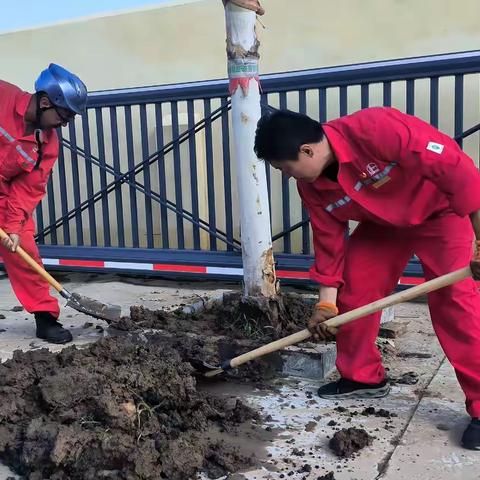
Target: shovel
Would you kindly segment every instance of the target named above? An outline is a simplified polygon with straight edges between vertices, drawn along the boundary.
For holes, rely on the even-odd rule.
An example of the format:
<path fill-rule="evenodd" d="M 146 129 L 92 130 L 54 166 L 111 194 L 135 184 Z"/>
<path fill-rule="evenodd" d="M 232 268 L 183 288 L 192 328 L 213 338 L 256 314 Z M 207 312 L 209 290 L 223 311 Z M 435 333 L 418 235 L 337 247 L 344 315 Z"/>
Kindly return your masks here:
<path fill-rule="evenodd" d="M 436 278 L 416 286 L 389 296 L 332 318 L 323 323 L 328 326 L 337 327 L 358 319 L 369 314 L 377 312 L 391 306 L 414 299 L 419 296 L 439 289 L 448 286 L 472 276 L 471 268 L 469 266 Z M 216 367 L 204 363 L 202 366 L 208 370 L 204 375 L 207 377 L 212 377 L 250 361 L 265 355 L 285 348 L 308 339 L 312 335 L 307 328 L 294 334 L 272 342 L 263 346 L 229 360 L 224 361 L 220 366 Z"/>
<path fill-rule="evenodd" d="M 41 276 L 54 288 L 58 291 L 61 296 L 67 300 L 67 306 L 86 314 L 95 318 L 102 319 L 108 322 L 119 320 L 121 313 L 121 307 L 116 305 L 108 305 L 81 295 L 76 293 L 70 293 L 25 251 L 22 247 L 18 246 L 16 252 L 29 266 Z M 0 240 L 9 237 L 4 230 L 0 228 Z"/>

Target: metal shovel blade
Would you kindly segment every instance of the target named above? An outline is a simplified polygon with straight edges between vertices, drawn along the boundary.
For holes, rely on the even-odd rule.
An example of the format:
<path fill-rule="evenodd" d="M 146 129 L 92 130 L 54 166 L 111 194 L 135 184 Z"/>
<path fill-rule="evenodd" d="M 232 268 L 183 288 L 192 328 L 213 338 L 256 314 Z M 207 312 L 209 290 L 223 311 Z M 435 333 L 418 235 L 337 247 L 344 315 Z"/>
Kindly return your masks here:
<path fill-rule="evenodd" d="M 121 306 L 115 305 L 105 304 L 97 300 L 92 299 L 76 293 L 72 293 L 67 302 L 67 306 L 71 307 L 78 311 L 86 314 L 95 318 L 102 319 L 108 322 L 116 321 L 120 319 L 121 313 Z"/>

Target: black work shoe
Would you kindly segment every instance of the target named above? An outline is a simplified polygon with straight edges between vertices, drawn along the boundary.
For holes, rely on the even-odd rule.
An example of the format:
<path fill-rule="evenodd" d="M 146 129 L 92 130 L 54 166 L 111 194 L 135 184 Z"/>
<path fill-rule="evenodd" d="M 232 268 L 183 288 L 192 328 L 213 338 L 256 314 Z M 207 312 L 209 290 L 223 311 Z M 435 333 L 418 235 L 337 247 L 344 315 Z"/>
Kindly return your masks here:
<path fill-rule="evenodd" d="M 480 418 L 473 418 L 464 433 L 462 437 L 462 446 L 467 449 L 474 450 L 480 450 Z"/>
<path fill-rule="evenodd" d="M 339 381 L 326 384 L 319 388 L 318 394 L 321 398 L 328 399 L 359 399 L 378 398 L 385 397 L 390 392 L 390 386 L 386 380 L 383 381 L 377 384 L 367 384 L 353 381 L 342 378 Z"/>
<path fill-rule="evenodd" d="M 36 312 L 34 313 L 36 324 L 36 336 L 50 343 L 59 344 L 64 344 L 72 341 L 72 336 L 69 330 L 63 328 L 62 324 L 60 324 L 54 316 L 47 312 Z"/>

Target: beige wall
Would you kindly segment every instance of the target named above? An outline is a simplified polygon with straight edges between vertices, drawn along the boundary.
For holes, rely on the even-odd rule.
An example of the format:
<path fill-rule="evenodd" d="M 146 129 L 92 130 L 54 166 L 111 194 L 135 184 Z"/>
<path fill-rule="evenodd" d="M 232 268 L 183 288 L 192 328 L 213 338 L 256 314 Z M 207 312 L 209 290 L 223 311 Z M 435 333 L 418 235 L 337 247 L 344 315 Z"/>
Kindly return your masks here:
<path fill-rule="evenodd" d="M 26 89 L 30 88 L 36 73 L 52 60 L 65 65 L 81 75 L 92 90 L 169 83 L 225 77 L 224 30 L 223 8 L 220 0 L 194 0 L 147 10 L 0 35 L 1 67 L 0 76 L 20 85 Z M 261 19 L 267 29 L 261 29 L 262 47 L 261 71 L 265 73 L 376 60 L 476 49 L 480 47 L 480 2 L 476 0 L 365 0 L 263 0 L 267 13 Z"/>
<path fill-rule="evenodd" d="M 80 75 L 92 90 L 174 83 L 225 77 L 225 41 L 223 8 L 220 0 L 192 0 L 155 8 L 0 35 L 1 66 L 0 77 L 31 91 L 35 75 L 50 62 L 60 63 Z M 261 38 L 261 72 L 267 73 L 440 53 L 480 49 L 480 2 L 476 0 L 368 0 L 263 0 L 267 13 L 260 19 L 267 28 L 258 27 Z M 465 78 L 465 128 L 479 122 L 479 80 L 477 74 Z M 453 135 L 453 80 L 448 78 L 440 82 L 440 129 Z M 224 211 L 220 125 L 214 125 L 218 226 L 224 228 L 221 218 Z M 201 133 L 197 139 L 199 197 L 203 218 L 207 219 L 207 198 L 204 137 Z M 274 194 L 272 213 L 275 232 L 281 230 L 282 206 L 279 174 L 274 173 L 272 179 Z M 428 82 L 418 81 L 416 93 L 416 114 L 428 120 Z M 338 89 L 330 89 L 328 93 L 328 118 L 338 117 Z M 393 105 L 405 109 L 405 83 L 393 85 Z M 301 219 L 300 204 L 292 181 L 291 189 L 292 225 Z M 136 164 L 141 160 L 141 144 L 138 129 L 138 109 L 133 107 Z M 359 87 L 350 87 L 349 92 L 349 112 L 360 109 Z M 169 199 L 174 200 L 172 172 L 174 158 L 171 154 L 166 158 Z M 318 116 L 318 92 L 312 91 L 307 94 L 308 114 Z M 149 111 L 149 132 L 150 152 L 155 149 L 156 131 L 153 112 Z M 479 139 L 478 134 L 466 142 L 465 150 L 477 160 Z M 125 134 L 120 130 L 120 153 L 122 169 L 127 170 Z M 160 245 L 159 226 L 159 206 L 153 205 L 156 243 Z M 108 162 L 111 156 L 108 112 L 104 112 Z M 371 104 L 381 104 L 382 91 L 374 85 L 371 89 Z M 164 110 L 165 141 L 170 140 L 171 130 L 168 126 L 169 107 Z M 128 213 L 130 198 L 128 188 L 123 188 L 124 209 Z M 175 238 L 175 214 L 169 214 L 171 239 Z M 138 194 L 139 218 L 144 219 L 144 198 Z M 188 148 L 182 146 L 182 163 L 188 164 Z M 295 247 L 301 245 L 300 230 L 292 236 Z M 289 105 L 293 110 L 297 101 L 295 93 L 289 96 Z M 188 188 L 190 172 L 185 168 L 184 189 Z M 95 137 L 95 118 L 91 111 L 90 126 Z M 179 102 L 180 117 L 186 110 L 186 104 Z M 234 200 L 233 214 L 238 219 L 238 205 Z M 96 205 L 97 221 L 101 218 L 100 204 Z M 96 141 L 92 138 L 92 152 L 96 154 Z M 113 196 L 110 206 L 111 214 L 115 214 Z M 80 161 L 80 178 L 84 178 L 82 161 Z M 188 193 L 185 198 L 185 208 L 190 207 Z M 141 231 L 141 243 L 145 246 L 145 233 Z M 123 112 L 119 108 L 118 116 L 121 123 Z M 202 244 L 207 247 L 207 238 L 204 234 Z M 82 199 L 87 197 L 82 183 Z M 99 186 L 100 178 L 96 175 L 95 186 Z M 73 193 L 70 187 L 69 194 L 71 206 Z M 130 233 L 127 221 L 126 234 L 128 240 Z M 88 213 L 82 215 L 87 226 Z M 235 180 L 232 195 L 236 199 Z M 278 105 L 273 97 L 270 103 Z M 152 188 L 158 188 L 153 179 Z M 113 228 L 111 237 L 117 237 Z M 61 211 L 57 204 L 57 217 Z M 82 146 L 81 134 L 78 139 Z"/>

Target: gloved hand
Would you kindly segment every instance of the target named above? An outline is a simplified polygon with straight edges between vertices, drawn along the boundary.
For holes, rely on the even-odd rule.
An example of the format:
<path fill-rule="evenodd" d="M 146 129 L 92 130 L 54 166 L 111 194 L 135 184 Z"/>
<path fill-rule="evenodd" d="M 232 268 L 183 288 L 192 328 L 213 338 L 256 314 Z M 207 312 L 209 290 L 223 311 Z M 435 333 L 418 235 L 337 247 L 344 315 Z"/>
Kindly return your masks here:
<path fill-rule="evenodd" d="M 321 341 L 333 340 L 339 328 L 329 327 L 324 324 L 325 321 L 338 315 L 338 308 L 333 303 L 327 302 L 320 302 L 315 305 L 314 310 L 308 324 L 308 328 L 316 342 Z"/>
<path fill-rule="evenodd" d="M 480 240 L 476 240 L 475 243 L 475 250 L 473 258 L 471 262 L 470 261 L 470 266 L 472 271 L 473 277 L 476 280 L 480 280 Z"/>

